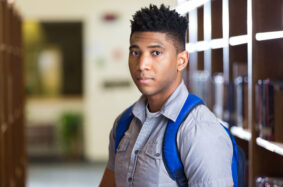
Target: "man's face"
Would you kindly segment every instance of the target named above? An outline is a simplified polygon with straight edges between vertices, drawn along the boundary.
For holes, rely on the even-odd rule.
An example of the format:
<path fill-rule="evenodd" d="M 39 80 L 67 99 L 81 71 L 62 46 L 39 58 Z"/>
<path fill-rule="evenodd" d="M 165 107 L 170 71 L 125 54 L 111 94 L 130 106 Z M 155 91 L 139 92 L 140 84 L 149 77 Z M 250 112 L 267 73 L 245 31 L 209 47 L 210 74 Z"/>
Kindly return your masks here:
<path fill-rule="evenodd" d="M 149 96 L 169 96 L 175 89 L 178 85 L 181 79 L 180 72 L 178 72 L 177 57 L 177 52 L 173 42 L 165 33 L 153 32 L 134 32 L 130 39 L 129 60 L 129 68 L 133 79 L 135 83 L 138 88 L 144 95 Z"/>

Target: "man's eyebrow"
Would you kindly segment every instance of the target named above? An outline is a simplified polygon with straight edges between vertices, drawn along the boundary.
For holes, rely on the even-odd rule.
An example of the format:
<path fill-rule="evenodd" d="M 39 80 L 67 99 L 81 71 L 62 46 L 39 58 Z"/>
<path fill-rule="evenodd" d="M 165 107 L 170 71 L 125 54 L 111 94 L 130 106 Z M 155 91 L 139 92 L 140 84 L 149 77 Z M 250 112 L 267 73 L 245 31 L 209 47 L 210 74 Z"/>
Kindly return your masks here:
<path fill-rule="evenodd" d="M 130 50 L 134 48 L 139 49 L 139 46 L 135 45 L 131 45 L 129 48 Z"/>
<path fill-rule="evenodd" d="M 152 45 L 147 47 L 148 48 L 158 48 L 165 49 L 165 48 L 159 45 Z"/>
<path fill-rule="evenodd" d="M 160 45 L 151 45 L 146 48 L 155 48 L 166 49 Z M 139 46 L 137 45 L 131 45 L 129 48 L 130 50 L 136 48 L 134 49 L 139 49 Z"/>

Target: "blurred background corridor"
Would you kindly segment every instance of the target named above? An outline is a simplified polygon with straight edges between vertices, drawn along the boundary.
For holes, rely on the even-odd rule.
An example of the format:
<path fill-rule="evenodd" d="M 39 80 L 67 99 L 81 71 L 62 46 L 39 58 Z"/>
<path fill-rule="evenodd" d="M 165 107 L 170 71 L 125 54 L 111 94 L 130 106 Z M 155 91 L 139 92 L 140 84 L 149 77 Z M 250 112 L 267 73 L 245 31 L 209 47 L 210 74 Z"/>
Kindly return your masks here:
<path fill-rule="evenodd" d="M 157 4 L 164 3 L 172 7 L 176 6 L 176 0 L 124 0 L 120 1 L 110 0 L 47 0 L 10 0 L 1 2 L 1 7 L 5 6 L 21 15 L 22 23 L 23 51 L 25 90 L 24 121 L 26 142 L 27 166 L 26 186 L 31 187 L 55 187 L 59 186 L 76 187 L 98 186 L 102 176 L 108 156 L 108 143 L 109 133 L 115 119 L 122 110 L 134 102 L 140 94 L 133 84 L 128 69 L 128 52 L 130 28 L 130 21 L 132 14 L 139 9 L 152 3 Z"/>

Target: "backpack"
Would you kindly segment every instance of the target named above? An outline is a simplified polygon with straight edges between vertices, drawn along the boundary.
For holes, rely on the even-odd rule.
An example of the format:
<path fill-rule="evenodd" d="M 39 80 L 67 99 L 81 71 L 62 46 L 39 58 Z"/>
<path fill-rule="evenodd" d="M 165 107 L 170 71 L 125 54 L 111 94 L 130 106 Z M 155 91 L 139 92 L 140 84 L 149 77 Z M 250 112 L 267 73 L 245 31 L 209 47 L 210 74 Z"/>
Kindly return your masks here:
<path fill-rule="evenodd" d="M 179 154 L 176 141 L 176 138 L 178 130 L 183 121 L 195 107 L 201 104 L 204 104 L 202 100 L 198 97 L 192 94 L 189 94 L 175 122 L 169 120 L 163 139 L 162 152 L 163 156 L 163 160 L 166 167 L 168 173 L 171 178 L 176 181 L 179 187 L 183 187 L 188 186 L 188 180 L 186 177 L 182 163 Z M 228 129 L 224 125 L 220 123 L 229 135 L 231 139 L 233 147 L 233 155 L 231 168 L 233 177 L 234 187 L 239 187 L 243 186 L 244 181 L 245 163 L 245 157 L 244 153 L 240 147 L 238 147 L 234 138 Z M 115 147 L 115 154 L 119 144 L 125 133 L 128 129 L 131 122 L 134 116 L 132 112 L 133 105 L 126 110 L 122 115 L 118 122 L 116 130 Z"/>

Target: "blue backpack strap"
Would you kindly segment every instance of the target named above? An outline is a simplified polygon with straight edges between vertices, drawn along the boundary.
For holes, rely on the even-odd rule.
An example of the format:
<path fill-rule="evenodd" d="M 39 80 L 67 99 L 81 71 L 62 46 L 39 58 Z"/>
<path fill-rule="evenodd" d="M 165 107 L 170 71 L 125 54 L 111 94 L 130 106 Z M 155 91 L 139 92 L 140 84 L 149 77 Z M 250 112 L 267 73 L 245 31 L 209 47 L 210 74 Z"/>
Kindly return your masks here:
<path fill-rule="evenodd" d="M 180 159 L 176 140 L 178 130 L 182 122 L 195 107 L 201 104 L 203 104 L 203 101 L 198 97 L 190 93 L 186 100 L 175 122 L 171 121 L 169 121 L 169 122 L 166 129 L 163 140 L 163 157 L 164 163 L 169 174 L 171 178 L 177 182 L 178 186 L 187 186 L 188 182 L 184 172 L 184 168 Z"/>
<path fill-rule="evenodd" d="M 132 109 L 134 105 L 134 104 L 128 108 L 122 115 L 119 121 L 118 122 L 116 129 L 115 147 L 115 153 L 116 153 L 118 146 L 125 133 L 128 129 L 131 122 L 134 116 L 132 113 Z"/>
<path fill-rule="evenodd" d="M 237 187 L 238 185 L 238 170 L 239 172 L 238 168 L 239 162 L 238 151 L 238 147 L 236 142 L 233 136 L 227 127 L 226 127 L 222 124 L 221 124 L 228 134 L 229 135 L 232 142 L 233 148 L 233 153 L 232 164 L 231 166 L 233 179 L 234 185 L 232 186 Z"/>

